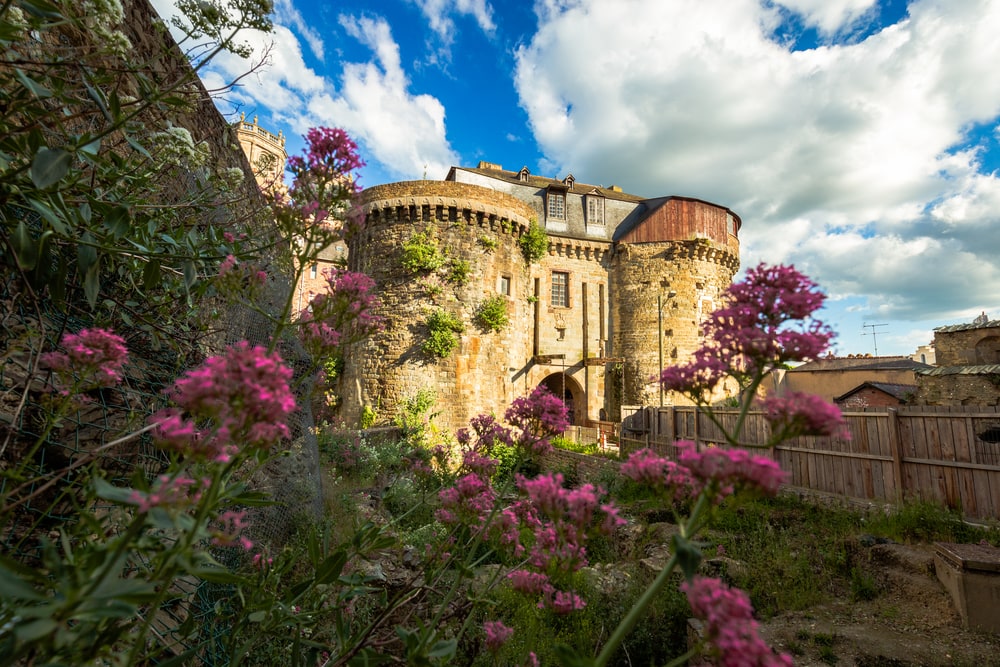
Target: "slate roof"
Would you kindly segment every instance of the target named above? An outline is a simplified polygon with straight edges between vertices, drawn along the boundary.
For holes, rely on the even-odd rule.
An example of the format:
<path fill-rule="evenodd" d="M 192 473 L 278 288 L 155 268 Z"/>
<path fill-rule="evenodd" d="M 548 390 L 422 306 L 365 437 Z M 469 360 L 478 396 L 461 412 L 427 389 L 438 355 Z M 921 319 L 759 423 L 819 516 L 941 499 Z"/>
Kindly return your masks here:
<path fill-rule="evenodd" d="M 919 388 L 915 385 L 893 383 L 871 382 L 865 382 L 840 396 L 833 398 L 834 402 L 839 402 L 867 387 L 876 389 L 892 396 L 901 401 L 907 401 L 908 395 L 912 395 Z"/>
<path fill-rule="evenodd" d="M 957 375 L 985 375 L 1000 374 L 1000 364 L 989 364 L 987 365 L 947 366 L 939 367 L 931 367 L 927 369 L 919 369 L 915 372 L 922 375 L 936 376 Z"/>
<path fill-rule="evenodd" d="M 984 323 L 968 323 L 938 327 L 932 330 L 937 333 L 948 333 L 980 329 L 1000 327 L 1000 320 L 992 320 Z"/>
<path fill-rule="evenodd" d="M 519 180 L 519 171 L 513 171 L 502 169 L 484 168 L 456 167 L 452 166 L 451 170 L 461 170 L 518 185 L 534 187 L 543 189 L 553 186 L 564 188 L 568 187 L 562 180 L 529 174 L 527 182 Z M 644 197 L 627 193 L 602 186 L 586 184 L 576 181 L 571 189 L 573 193 L 583 195 L 588 194 L 594 191 L 606 198 L 637 203 L 643 201 Z M 450 172 L 446 180 L 452 180 Z"/>
<path fill-rule="evenodd" d="M 820 359 L 805 363 L 790 370 L 787 372 L 814 372 L 856 370 L 913 370 L 919 372 L 923 369 L 933 369 L 931 365 L 915 361 L 908 357 L 902 356 L 892 356 L 888 357 L 844 357 Z"/>

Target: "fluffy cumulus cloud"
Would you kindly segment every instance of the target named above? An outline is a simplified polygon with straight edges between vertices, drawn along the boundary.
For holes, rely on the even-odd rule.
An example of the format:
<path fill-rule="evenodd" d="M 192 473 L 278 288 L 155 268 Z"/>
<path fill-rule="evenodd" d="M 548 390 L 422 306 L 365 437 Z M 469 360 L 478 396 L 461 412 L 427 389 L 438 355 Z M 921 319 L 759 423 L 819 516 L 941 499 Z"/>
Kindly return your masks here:
<path fill-rule="evenodd" d="M 266 110 L 272 124 L 288 126 L 303 134 L 311 125 L 341 126 L 361 144 L 365 158 L 379 164 L 383 173 L 395 178 L 419 178 L 426 174 L 441 174 L 458 161 L 446 138 L 444 106 L 432 95 L 414 93 L 400 60 L 399 49 L 385 20 L 364 16 L 340 16 L 339 24 L 347 38 L 357 40 L 370 49 L 371 59 L 363 62 L 340 61 L 337 69 L 321 74 L 307 64 L 302 42 L 317 61 L 325 60 L 325 45 L 319 33 L 289 0 L 275 2 L 274 27 L 270 34 L 246 29 L 239 35 L 255 52 L 249 61 L 224 52 L 201 73 L 207 87 L 219 92 L 220 108 Z M 474 0 L 458 0 L 455 9 L 490 19 L 486 6 Z M 168 18 L 177 13 L 172 0 L 152 0 L 160 15 Z M 239 81 L 235 87 L 224 89 L 232 81 Z"/>
<path fill-rule="evenodd" d="M 684 194 L 719 202 L 736 210 L 744 220 L 743 244 L 744 266 L 761 260 L 793 262 L 808 269 L 838 300 L 859 299 L 873 317 L 941 321 L 1000 306 L 994 287 L 1000 277 L 999 182 L 995 174 L 981 172 L 982 147 L 970 141 L 972 129 L 995 124 L 1000 111 L 1000 79 L 990 72 L 1000 57 L 1000 4 L 992 0 L 915 0 L 897 23 L 879 28 L 871 19 L 880 10 L 874 0 L 672 0 L 624 0 L 614 4 L 593 0 L 538 0 L 538 31 L 518 50 L 515 84 L 538 143 L 559 174 L 572 173 L 591 182 L 622 183 L 641 195 Z M 812 48 L 792 47 L 774 35 L 793 13 L 801 24 L 829 34 L 853 30 L 851 38 L 825 40 Z"/>

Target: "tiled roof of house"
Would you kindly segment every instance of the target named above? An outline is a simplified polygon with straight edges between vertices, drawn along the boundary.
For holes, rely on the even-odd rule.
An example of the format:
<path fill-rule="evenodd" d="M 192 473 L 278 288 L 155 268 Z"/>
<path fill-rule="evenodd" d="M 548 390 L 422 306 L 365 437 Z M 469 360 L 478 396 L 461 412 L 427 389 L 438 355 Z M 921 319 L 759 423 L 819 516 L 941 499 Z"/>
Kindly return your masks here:
<path fill-rule="evenodd" d="M 932 330 L 937 333 L 947 333 L 979 329 L 1000 327 L 1000 320 L 992 320 L 978 323 L 976 322 L 938 327 Z"/>
<path fill-rule="evenodd" d="M 916 385 L 906 384 L 875 382 L 865 382 L 840 396 L 833 398 L 834 402 L 839 402 L 867 387 L 876 389 L 892 396 L 903 402 L 919 388 Z"/>
<path fill-rule="evenodd" d="M 1000 364 L 988 364 L 986 365 L 950 366 L 934 367 L 930 367 L 926 369 L 919 369 L 915 371 L 922 375 L 936 376 L 953 375 L 991 375 L 1000 374 Z"/>
<path fill-rule="evenodd" d="M 904 370 L 911 369 L 917 371 L 921 369 L 929 369 L 934 367 L 927 364 L 915 361 L 905 356 L 888 356 L 886 357 L 843 357 L 818 359 L 801 365 L 789 370 L 788 372 L 813 372 L 855 370 Z"/>

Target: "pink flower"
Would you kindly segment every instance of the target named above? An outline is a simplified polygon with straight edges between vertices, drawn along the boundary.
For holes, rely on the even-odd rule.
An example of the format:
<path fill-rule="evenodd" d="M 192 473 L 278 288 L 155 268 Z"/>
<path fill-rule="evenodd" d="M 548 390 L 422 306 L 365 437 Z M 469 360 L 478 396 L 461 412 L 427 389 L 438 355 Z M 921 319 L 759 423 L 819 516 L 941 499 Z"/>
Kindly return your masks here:
<path fill-rule="evenodd" d="M 56 384 L 64 393 L 74 386 L 80 389 L 88 389 L 98 387 L 110 387 L 121 381 L 121 370 L 127 361 L 128 353 L 122 337 L 103 329 L 85 329 L 76 334 L 68 333 L 63 336 L 62 343 L 65 352 L 51 352 L 40 355 L 40 365 L 55 372 Z"/>
<path fill-rule="evenodd" d="M 501 621 L 488 621 L 483 624 L 483 629 L 486 636 L 485 643 L 488 650 L 493 653 L 497 653 L 513 634 L 513 629 L 506 626 Z"/>
<path fill-rule="evenodd" d="M 530 453 L 542 454 L 550 450 L 551 446 L 547 438 L 564 432 L 568 426 L 568 410 L 564 402 L 540 385 L 534 389 L 529 396 L 516 399 L 506 411 L 505 418 L 508 422 L 520 430 L 520 434 L 515 437 L 515 443 Z"/>
<path fill-rule="evenodd" d="M 766 419 L 777 437 L 771 439 L 786 439 L 804 435 L 830 436 L 849 439 L 850 434 L 846 427 L 840 409 L 835 405 L 828 403 L 818 396 L 796 392 L 792 392 L 784 396 L 769 397 L 764 401 L 762 406 L 766 413 Z"/>
<path fill-rule="evenodd" d="M 673 499 L 678 500 L 689 497 L 693 494 L 696 484 L 689 470 L 647 448 L 632 453 L 627 461 L 620 468 L 621 474 L 641 484 L 648 485 Z"/>
<path fill-rule="evenodd" d="M 254 448 L 268 448 L 279 439 L 290 436 L 285 422 L 296 406 L 294 397 L 288 385 L 292 373 L 282 362 L 278 354 L 242 341 L 229 348 L 224 354 L 207 359 L 204 364 L 179 378 L 167 392 L 179 407 L 162 410 L 153 415 L 151 422 L 160 422 L 152 436 L 160 446 L 202 459 L 228 462 L 235 452 L 237 443 Z M 204 429 L 196 425 L 207 424 Z"/>
<path fill-rule="evenodd" d="M 148 493 L 134 490 L 129 498 L 129 502 L 136 505 L 139 513 L 147 513 L 156 507 L 172 510 L 182 509 L 197 504 L 202 496 L 202 492 L 212 481 L 208 478 L 204 478 L 199 482 L 191 478 L 181 476 L 173 477 L 166 475 L 160 475 Z"/>
<path fill-rule="evenodd" d="M 212 545 L 226 547 L 239 546 L 248 552 L 254 544 L 242 534 L 247 525 L 245 511 L 238 511 L 228 510 L 217 517 L 218 525 L 212 532 Z"/>
<path fill-rule="evenodd" d="M 563 615 L 586 607 L 586 602 L 578 595 L 572 592 L 556 591 L 549 602 L 550 608 L 557 614 Z"/>
<path fill-rule="evenodd" d="M 692 476 L 701 484 L 712 482 L 718 482 L 721 496 L 731 493 L 733 487 L 739 485 L 755 488 L 768 495 L 775 495 L 785 479 L 785 474 L 774 460 L 761 456 L 756 456 L 743 449 L 725 449 L 714 447 L 699 453 L 694 442 L 680 441 L 675 446 L 680 450 L 679 463 L 690 471 Z"/>
<path fill-rule="evenodd" d="M 692 581 L 681 584 L 681 590 L 686 593 L 694 616 L 704 621 L 704 637 L 712 655 L 722 667 L 784 667 L 793 665 L 791 657 L 784 654 L 776 655 L 758 635 L 758 624 L 753 618 L 753 611 L 748 597 L 741 590 L 728 588 L 721 580 L 697 576 Z"/>
<path fill-rule="evenodd" d="M 326 273 L 326 291 L 316 295 L 310 301 L 308 309 L 301 314 L 300 337 L 307 350 L 316 358 L 328 356 L 341 346 L 362 340 L 381 330 L 385 320 L 374 312 L 379 305 L 379 300 L 374 294 L 375 282 L 365 274 L 335 269 Z"/>
<path fill-rule="evenodd" d="M 542 573 L 522 569 L 513 571 L 507 575 L 513 589 L 519 592 L 531 595 L 544 593 L 553 589 L 549 581 L 549 577 Z"/>

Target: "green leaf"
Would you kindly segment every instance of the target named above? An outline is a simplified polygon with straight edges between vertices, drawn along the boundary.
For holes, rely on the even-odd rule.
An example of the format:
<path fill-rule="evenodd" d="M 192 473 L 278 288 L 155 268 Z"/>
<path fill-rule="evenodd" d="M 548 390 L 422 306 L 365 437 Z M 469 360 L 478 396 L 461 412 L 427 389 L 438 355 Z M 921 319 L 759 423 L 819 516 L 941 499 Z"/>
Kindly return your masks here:
<path fill-rule="evenodd" d="M 114 486 L 101 477 L 93 477 L 92 482 L 95 495 L 99 498 L 113 502 L 127 505 L 135 489 L 118 487 Z"/>
<path fill-rule="evenodd" d="M 339 578 L 341 572 L 347 561 L 347 557 L 345 551 L 338 551 L 325 559 L 317 569 L 314 579 L 316 584 L 327 584 L 331 583 Z"/>
<path fill-rule="evenodd" d="M 36 97 L 41 99 L 51 97 L 52 93 L 44 86 L 35 81 L 26 75 L 22 70 L 15 68 L 15 76 L 22 85 L 26 88 Z"/>
<path fill-rule="evenodd" d="M 450 639 L 448 640 L 440 640 L 433 645 L 427 655 L 431 658 L 451 658 L 455 654 L 457 647 L 457 639 Z"/>
<path fill-rule="evenodd" d="M 78 266 L 81 273 L 86 274 L 98 262 L 98 253 L 96 247 L 96 238 L 89 232 L 85 232 L 81 237 L 77 249 L 77 254 Z"/>
<path fill-rule="evenodd" d="M 188 260 L 183 263 L 183 273 L 185 286 L 189 288 L 194 285 L 197 278 L 197 270 L 193 261 Z"/>
<path fill-rule="evenodd" d="M 19 4 L 22 9 L 37 17 L 51 19 L 60 19 L 64 18 L 56 5 L 45 0 L 21 0 Z"/>
<path fill-rule="evenodd" d="M 78 148 L 78 152 L 89 158 L 96 158 L 99 153 L 102 139 L 98 138 L 83 145 Z"/>
<path fill-rule="evenodd" d="M 35 641 L 49 634 L 58 628 L 58 624 L 50 618 L 42 618 L 24 624 L 15 626 L 14 633 L 20 642 L 30 642 Z"/>
<path fill-rule="evenodd" d="M 190 573 L 210 583 L 229 584 L 236 584 L 243 583 L 243 578 L 221 567 L 198 567 L 191 570 Z"/>
<path fill-rule="evenodd" d="M 266 619 L 267 615 L 266 611 L 261 610 L 252 613 L 247 616 L 247 620 L 251 623 L 259 623 Z"/>
<path fill-rule="evenodd" d="M 131 210 L 126 206 L 122 205 L 116 207 L 109 212 L 105 218 L 105 224 L 115 240 L 119 240 L 131 231 Z"/>
<path fill-rule="evenodd" d="M 696 544 L 675 533 L 672 540 L 673 546 L 678 558 L 678 563 L 686 580 L 691 581 L 696 573 L 702 559 L 702 553 Z"/>
<path fill-rule="evenodd" d="M 159 285 L 161 276 L 160 269 L 160 264 L 158 260 L 154 259 L 150 259 L 147 263 L 143 271 L 143 286 L 146 291 L 150 291 Z"/>
<path fill-rule="evenodd" d="M 38 242 L 32 236 L 25 225 L 24 220 L 20 220 L 15 230 L 11 240 L 18 265 L 22 270 L 27 271 L 34 269 L 38 259 Z"/>
<path fill-rule="evenodd" d="M 589 667 L 593 664 L 593 660 L 580 655 L 575 649 L 565 644 L 555 644 L 554 650 L 559 664 L 565 667 Z"/>
<path fill-rule="evenodd" d="M 30 176 L 33 183 L 38 189 L 45 189 L 61 180 L 68 172 L 72 159 L 72 154 L 62 149 L 52 149 L 43 147 L 38 150 L 33 160 L 30 170 Z"/>
<path fill-rule="evenodd" d="M 48 204 L 35 199 L 28 198 L 28 202 L 34 210 L 40 214 L 52 227 L 56 232 L 62 236 L 67 236 L 68 229 L 64 221 Z"/>
<path fill-rule="evenodd" d="M 37 592 L 30 584 L 15 573 L 0 564 L 0 597 L 6 600 L 42 600 L 46 598 Z"/>
<path fill-rule="evenodd" d="M 65 259 L 60 253 L 57 257 L 57 267 L 55 271 L 51 276 L 48 284 L 49 294 L 53 302 L 56 307 L 61 307 L 65 301 L 66 279 L 68 267 Z"/>
<path fill-rule="evenodd" d="M 91 308 L 95 310 L 100 290 L 100 264 L 98 260 L 90 268 L 85 275 L 83 284 L 85 296 Z"/>

